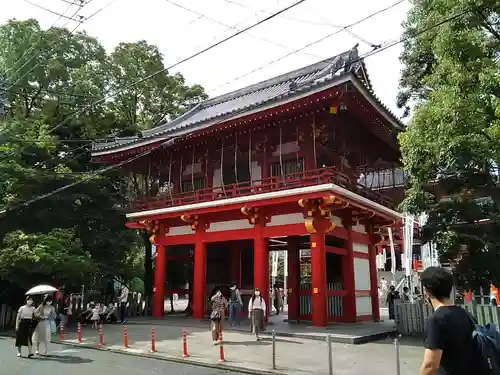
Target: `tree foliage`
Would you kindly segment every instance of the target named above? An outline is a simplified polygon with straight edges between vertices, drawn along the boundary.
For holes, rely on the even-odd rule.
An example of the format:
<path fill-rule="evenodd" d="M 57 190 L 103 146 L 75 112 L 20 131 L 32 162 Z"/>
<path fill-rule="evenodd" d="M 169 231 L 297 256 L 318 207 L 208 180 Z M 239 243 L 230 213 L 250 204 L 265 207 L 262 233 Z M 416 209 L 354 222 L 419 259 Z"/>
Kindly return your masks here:
<path fill-rule="evenodd" d="M 500 149 L 499 107 L 500 87 L 500 69 L 498 55 L 500 44 L 500 3 L 493 1 L 465 0 L 453 1 L 438 0 L 434 1 L 414 1 L 405 24 L 405 33 L 410 36 L 421 30 L 430 30 L 407 41 L 401 59 L 405 66 L 402 74 L 398 104 L 402 107 L 414 105 L 411 121 L 406 131 L 399 137 L 405 167 L 410 174 L 409 186 L 402 208 L 412 212 L 428 212 L 428 223 L 423 232 L 425 239 L 435 241 L 443 260 L 460 260 L 456 268 L 461 282 L 476 286 L 493 281 L 500 285 L 500 270 L 492 260 L 500 255 L 500 187 L 499 183 Z M 450 19 L 437 28 L 431 26 Z"/>
<path fill-rule="evenodd" d="M 90 140 L 114 134 L 118 135 L 135 134 L 138 130 L 153 127 L 159 120 L 177 115 L 206 95 L 201 87 L 187 85 L 181 75 L 171 75 L 165 71 L 159 49 L 144 42 L 120 44 L 108 55 L 98 40 L 82 32 L 73 33 L 61 28 L 42 29 L 35 19 L 23 21 L 12 20 L 0 26 L 0 75 L 5 75 L 7 82 L 8 113 L 0 122 L 0 224 L 0 278 L 26 287 L 39 282 L 48 282 L 78 289 L 81 283 L 96 289 L 104 288 L 109 277 L 120 276 L 129 281 L 142 274 L 147 246 L 138 234 L 126 228 L 123 210 L 127 200 L 128 183 L 120 171 L 113 170 L 97 176 L 91 174 L 100 166 L 90 163 Z M 45 195 L 61 187 L 76 182 L 80 184 L 39 201 L 29 202 L 32 198 Z M 132 83 L 157 71 L 161 73 L 136 85 Z M 109 100 L 99 100 L 109 94 Z"/>

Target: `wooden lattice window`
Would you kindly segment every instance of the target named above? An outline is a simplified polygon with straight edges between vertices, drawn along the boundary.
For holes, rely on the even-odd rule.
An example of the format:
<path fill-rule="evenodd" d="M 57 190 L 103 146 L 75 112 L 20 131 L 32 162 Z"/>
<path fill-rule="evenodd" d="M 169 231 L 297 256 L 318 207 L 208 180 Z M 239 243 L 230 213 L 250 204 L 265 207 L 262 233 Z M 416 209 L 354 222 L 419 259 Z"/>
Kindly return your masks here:
<path fill-rule="evenodd" d="M 204 189 L 205 187 L 205 178 L 201 177 L 199 178 L 195 178 L 194 180 L 188 179 L 190 180 L 183 180 L 182 183 L 182 192 L 190 192 Z"/>
<path fill-rule="evenodd" d="M 300 173 L 304 171 L 304 158 L 297 158 L 299 159 L 288 160 L 282 162 L 283 170 L 283 174 L 285 177 L 296 173 Z M 281 170 L 281 166 L 279 162 L 278 163 L 274 163 L 270 165 L 270 175 L 273 177 L 278 177 L 282 174 Z"/>

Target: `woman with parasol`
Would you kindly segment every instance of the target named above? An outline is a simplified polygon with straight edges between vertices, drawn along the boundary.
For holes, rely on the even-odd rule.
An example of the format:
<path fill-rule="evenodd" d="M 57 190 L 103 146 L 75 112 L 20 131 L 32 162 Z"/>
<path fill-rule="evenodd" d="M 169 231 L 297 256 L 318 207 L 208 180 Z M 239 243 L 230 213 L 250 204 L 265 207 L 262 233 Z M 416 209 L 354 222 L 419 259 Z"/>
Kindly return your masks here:
<path fill-rule="evenodd" d="M 22 347 L 27 345 L 28 349 L 28 356 L 29 358 L 33 356 L 32 351 L 32 341 L 33 321 L 35 309 L 33 305 L 33 299 L 30 295 L 26 299 L 26 304 L 20 307 L 17 314 L 16 321 L 16 338 L 15 345 L 18 350 L 17 357 L 21 357 L 22 353 Z"/>

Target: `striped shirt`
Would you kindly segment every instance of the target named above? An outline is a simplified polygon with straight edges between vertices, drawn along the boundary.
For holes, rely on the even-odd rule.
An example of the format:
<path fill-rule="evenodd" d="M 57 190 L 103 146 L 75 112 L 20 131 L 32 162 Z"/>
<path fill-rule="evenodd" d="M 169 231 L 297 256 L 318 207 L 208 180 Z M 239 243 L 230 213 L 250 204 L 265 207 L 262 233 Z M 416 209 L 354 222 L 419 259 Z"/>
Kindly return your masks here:
<path fill-rule="evenodd" d="M 228 306 L 228 302 L 226 298 L 222 296 L 218 297 L 216 296 L 212 298 L 212 309 L 213 311 L 217 311 L 222 315 L 223 315 Z"/>

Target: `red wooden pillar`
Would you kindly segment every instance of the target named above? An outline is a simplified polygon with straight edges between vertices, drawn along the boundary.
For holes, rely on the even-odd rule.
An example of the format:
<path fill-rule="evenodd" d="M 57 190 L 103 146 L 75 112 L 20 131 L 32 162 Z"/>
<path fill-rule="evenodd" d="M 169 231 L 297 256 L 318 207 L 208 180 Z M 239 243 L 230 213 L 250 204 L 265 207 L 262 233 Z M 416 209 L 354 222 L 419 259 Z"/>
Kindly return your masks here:
<path fill-rule="evenodd" d="M 374 321 L 380 321 L 379 293 L 378 292 L 377 267 L 376 263 L 377 247 L 375 244 L 373 229 L 373 223 L 367 223 L 367 231 L 369 235 L 370 242 L 368 250 L 369 250 L 369 258 L 370 280 L 371 303 L 372 307 L 372 316 Z"/>
<path fill-rule="evenodd" d="M 231 273 L 231 277 L 232 281 L 236 283 L 237 287 L 240 288 L 242 287 L 241 282 L 241 250 L 237 243 L 234 243 L 230 248 Z"/>
<path fill-rule="evenodd" d="M 193 319 L 203 319 L 205 315 L 205 305 L 206 283 L 206 262 L 207 254 L 206 243 L 203 242 L 203 236 L 205 232 L 203 223 L 199 223 L 195 235 L 194 265 L 193 296 Z"/>
<path fill-rule="evenodd" d="M 155 268 L 154 271 L 154 286 L 153 309 L 153 316 L 159 318 L 164 316 L 164 301 L 165 291 L 166 269 L 166 246 L 160 244 L 156 246 Z"/>
<path fill-rule="evenodd" d="M 328 322 L 327 301 L 326 265 L 325 234 L 324 230 L 317 230 L 317 233 L 310 233 L 311 251 L 311 268 L 312 290 L 312 326 L 322 327 L 326 326 Z"/>
<path fill-rule="evenodd" d="M 347 252 L 345 256 L 343 256 L 343 262 L 342 266 L 343 270 L 343 285 L 344 289 L 347 293 L 343 300 L 343 309 L 345 322 L 356 322 L 356 305 L 355 286 L 354 263 L 353 243 L 352 236 L 352 223 L 350 219 L 343 220 L 344 227 L 347 231 L 348 234 L 346 244 L 346 248 Z"/>
<path fill-rule="evenodd" d="M 268 314 L 270 310 L 269 289 L 269 254 L 267 245 L 267 241 L 263 234 L 264 223 L 257 223 L 255 226 L 254 251 L 254 287 L 259 289 L 263 298 L 266 301 Z"/>
<path fill-rule="evenodd" d="M 299 297 L 300 287 L 300 239 L 297 237 L 288 237 L 288 249 L 287 253 L 288 261 L 288 316 L 289 320 L 299 320 L 299 303 L 300 295 Z"/>

